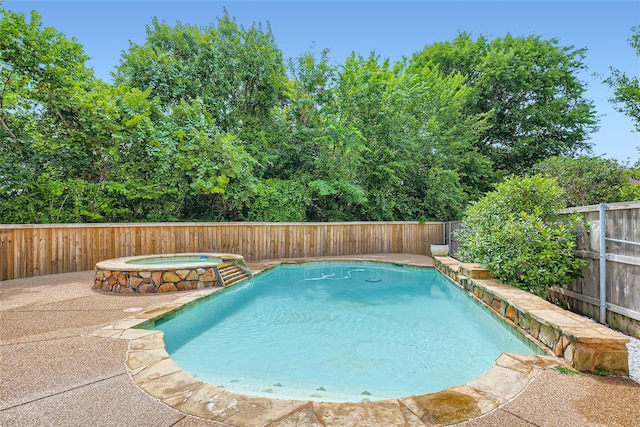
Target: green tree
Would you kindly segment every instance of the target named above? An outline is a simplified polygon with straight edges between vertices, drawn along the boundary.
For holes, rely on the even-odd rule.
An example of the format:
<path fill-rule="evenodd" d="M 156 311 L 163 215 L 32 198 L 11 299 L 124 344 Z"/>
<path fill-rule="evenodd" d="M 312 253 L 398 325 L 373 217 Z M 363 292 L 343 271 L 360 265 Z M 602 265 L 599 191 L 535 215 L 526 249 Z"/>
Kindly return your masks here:
<path fill-rule="evenodd" d="M 180 218 L 210 219 L 217 220 L 242 219 L 249 195 L 255 193 L 256 180 L 253 175 L 255 160 L 245 149 L 234 134 L 220 130 L 206 107 L 198 98 L 189 102 L 184 101 L 173 107 L 170 115 L 166 115 L 159 120 L 159 128 L 161 135 L 153 149 L 157 152 L 161 161 L 155 173 L 160 172 L 163 180 L 172 183 L 172 188 L 181 194 Z"/>
<path fill-rule="evenodd" d="M 102 134 L 87 117 L 88 95 L 100 83 L 95 81 L 92 71 L 83 65 L 88 58 L 79 43 L 50 28 L 43 28 L 41 18 L 34 10 L 30 17 L 0 8 L 0 132 L 3 142 L 0 146 L 0 212 L 4 222 L 47 222 L 91 220 L 95 215 L 87 210 L 87 201 L 92 199 L 88 182 L 95 179 L 98 173 L 94 165 L 99 155 Z"/>
<path fill-rule="evenodd" d="M 338 73 L 337 67 L 328 63 L 328 50 L 323 50 L 318 57 L 312 51 L 290 61 L 292 78 L 288 85 L 286 106 L 276 119 L 281 131 L 279 138 L 280 142 L 271 153 L 270 162 L 266 176 L 286 180 L 294 186 L 303 185 L 308 195 L 305 215 L 307 219 L 317 221 L 343 221 L 356 219 L 353 208 L 367 201 L 364 191 L 358 182 L 357 176 L 364 155 L 367 151 L 363 138 L 358 129 L 341 120 L 335 83 Z"/>
<path fill-rule="evenodd" d="M 561 157 L 555 157 L 549 158 L 535 165 L 533 171 L 548 177 L 555 178 L 564 191 L 567 206 L 582 206 L 603 203 L 609 203 L 636 200 L 640 197 L 640 185 L 634 183 L 632 176 L 634 171 L 622 165 L 615 160 L 582 156 L 577 158 Z"/>
<path fill-rule="evenodd" d="M 604 82 L 614 89 L 614 95 L 611 100 L 614 104 L 616 109 L 630 117 L 634 123 L 636 130 L 640 132 L 640 79 L 636 76 L 628 76 L 623 72 L 612 67 L 611 70 L 612 74 Z M 635 49 L 637 56 L 640 56 L 640 26 L 632 27 L 632 35 L 629 40 L 631 47 Z"/>
<path fill-rule="evenodd" d="M 593 103 L 584 98 L 585 86 L 577 77 L 577 73 L 585 68 L 584 61 L 585 50 L 559 46 L 557 39 L 543 40 L 538 36 L 519 37 L 507 36 L 490 41 L 483 37 L 473 40 L 468 33 L 462 33 L 452 42 L 436 43 L 415 54 L 412 59 L 413 66 L 420 67 L 430 64 L 439 67 L 444 74 L 461 73 L 474 92 L 467 107 L 468 114 L 489 114 L 489 126 L 485 128 L 477 145 L 481 153 L 488 156 L 498 169 L 513 173 L 521 173 L 542 159 L 557 155 L 572 155 L 591 149 L 586 137 L 597 128 Z"/>
<path fill-rule="evenodd" d="M 237 137 L 220 129 L 200 98 L 179 101 L 169 107 L 151 95 L 151 90 L 109 85 L 96 79 L 84 65 L 87 58 L 79 44 L 50 28 L 42 28 L 41 18 L 34 11 L 29 19 L 24 15 L 2 10 L 0 72 L 0 131 L 6 143 L 0 144 L 0 214 L 3 222 L 60 222 L 174 220 L 188 218 L 225 218 L 244 207 L 236 200 L 219 202 L 223 195 L 239 187 L 251 188 L 254 161 L 237 141 Z"/>
<path fill-rule="evenodd" d="M 264 194 L 273 194 L 268 189 L 281 188 L 270 180 L 270 165 L 282 138 L 289 130 L 279 122 L 287 88 L 286 67 L 269 29 L 256 24 L 248 29 L 240 27 L 225 11 L 224 16 L 205 28 L 178 23 L 173 27 L 154 19 L 147 29 L 147 39 L 143 45 L 132 44 L 123 57 L 115 75 L 115 84 L 149 91 L 150 97 L 158 100 L 163 112 L 154 119 L 159 135 L 146 142 L 168 174 L 182 172 L 181 178 L 166 174 L 166 187 L 186 192 L 181 201 L 176 201 L 177 217 L 223 220 L 236 220 L 266 216 L 258 213 L 259 206 L 264 206 Z M 252 209 L 251 205 L 259 199 L 260 203 Z"/>
<path fill-rule="evenodd" d="M 325 130 L 324 123 L 335 111 L 335 96 L 334 83 L 337 67 L 329 63 L 328 50 L 322 50 L 318 58 L 313 51 L 305 53 L 289 61 L 289 71 L 292 77 L 286 87 L 285 95 L 286 101 L 284 106 L 274 118 L 276 124 L 278 144 L 271 149 L 266 178 L 299 179 L 321 166 L 319 159 L 322 146 L 318 141 Z"/>
<path fill-rule="evenodd" d="M 217 20 L 217 24 L 201 27 L 179 23 L 172 27 L 154 18 L 151 25 L 147 27 L 147 39 L 143 45 L 131 44 L 128 51 L 124 53 L 115 75 L 115 83 L 145 90 L 150 88 L 152 97 L 157 96 L 167 108 L 180 103 L 198 98 L 221 130 L 235 135 L 246 144 L 249 152 L 258 159 L 273 141 L 269 141 L 273 109 L 281 106 L 286 82 L 286 67 L 268 26 L 265 31 L 260 24 L 246 29 L 237 25 L 234 19 L 225 11 L 223 17 Z"/>
<path fill-rule="evenodd" d="M 404 141 L 413 141 L 409 151 L 410 166 L 406 169 L 404 181 L 414 185 L 410 193 L 420 195 L 412 204 L 421 207 L 420 215 L 427 219 L 446 220 L 460 218 L 465 205 L 470 201 L 475 200 L 491 188 L 496 178 L 491 160 L 477 149 L 478 137 L 487 125 L 487 116 L 483 113 L 470 115 L 464 110 L 473 92 L 464 82 L 464 77 L 456 73 L 444 75 L 436 68 L 431 66 L 416 67 L 411 61 L 400 81 L 397 104 L 403 105 L 411 119 L 402 118 L 402 122 L 414 124 L 411 133 L 404 136 Z"/>
<path fill-rule="evenodd" d="M 484 126 L 485 117 L 481 115 L 466 115 L 464 111 L 470 91 L 460 75 L 444 75 L 432 67 L 415 67 L 401 63 L 393 65 L 371 54 L 367 57 L 353 56 L 347 59 L 339 74 L 336 90 L 341 122 L 356 128 L 363 137 L 368 151 L 363 158 L 363 165 L 357 175 L 360 186 L 365 190 L 368 202 L 357 207 L 359 217 L 365 219 L 419 219 L 440 220 L 458 218 L 467 201 L 477 197 L 491 185 L 480 183 L 485 179 L 491 182 L 493 175 L 491 162 L 474 147 L 477 131 Z"/>
<path fill-rule="evenodd" d="M 272 158 L 274 175 L 282 179 L 291 179 L 309 186 L 311 196 L 307 217 L 312 220 L 348 220 L 449 219 L 459 217 L 467 200 L 478 196 L 489 188 L 493 175 L 491 162 L 479 153 L 473 144 L 479 128 L 483 126 L 484 116 L 464 117 L 463 110 L 468 90 L 460 76 L 444 76 L 433 68 L 420 69 L 409 75 L 403 63 L 392 64 L 372 53 L 366 57 L 353 54 L 340 66 L 329 65 L 326 50 L 317 58 L 311 53 L 302 56 L 292 63 L 292 75 L 287 106 L 280 117 L 283 143 L 277 147 Z"/>

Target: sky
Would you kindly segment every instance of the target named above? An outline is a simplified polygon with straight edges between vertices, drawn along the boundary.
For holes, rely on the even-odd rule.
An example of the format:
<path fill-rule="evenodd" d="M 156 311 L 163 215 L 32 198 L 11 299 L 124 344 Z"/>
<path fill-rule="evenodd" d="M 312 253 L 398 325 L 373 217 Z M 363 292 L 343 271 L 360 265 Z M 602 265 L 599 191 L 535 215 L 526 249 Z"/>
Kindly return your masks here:
<path fill-rule="evenodd" d="M 2 7 L 13 11 L 27 13 L 34 8 L 42 16 L 44 26 L 51 27 L 82 44 L 86 54 L 92 58 L 88 63 L 98 77 L 110 82 L 112 72 L 131 43 L 142 44 L 146 37 L 146 27 L 154 16 L 172 26 L 177 22 L 201 26 L 215 24 L 226 8 L 239 24 L 249 27 L 254 23 L 270 24 L 273 35 L 285 58 L 292 58 L 309 51 L 328 48 L 332 59 L 339 64 L 353 52 L 364 55 L 374 51 L 382 57 L 396 61 L 409 56 L 436 42 L 452 41 L 460 32 L 468 32 L 475 38 L 481 35 L 493 39 L 510 34 L 514 36 L 536 35 L 544 39 L 558 39 L 560 45 L 587 49 L 585 64 L 587 69 L 578 76 L 587 86 L 585 97 L 593 101 L 598 115 L 600 130 L 590 136 L 594 155 L 632 163 L 640 160 L 640 132 L 634 132 L 633 120 L 614 109 L 610 101 L 612 90 L 601 82 L 610 75 L 611 66 L 631 76 L 640 76 L 640 58 L 629 44 L 632 26 L 640 26 L 640 0 L 612 1 L 592 1 L 584 0 L 562 1 L 541 0 L 533 1 L 457 1 L 300 1 L 186 1 L 166 0 L 128 1 L 124 0 L 96 1 L 87 0 L 61 1 L 0 0 Z"/>

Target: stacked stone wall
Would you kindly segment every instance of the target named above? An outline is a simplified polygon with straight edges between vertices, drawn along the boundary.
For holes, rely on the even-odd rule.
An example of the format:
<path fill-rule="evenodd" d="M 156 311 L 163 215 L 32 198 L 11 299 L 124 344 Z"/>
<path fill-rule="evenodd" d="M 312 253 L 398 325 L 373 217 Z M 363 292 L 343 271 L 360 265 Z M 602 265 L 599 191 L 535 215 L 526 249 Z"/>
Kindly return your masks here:
<path fill-rule="evenodd" d="M 96 270 L 94 288 L 107 292 L 137 294 L 171 292 L 219 286 L 214 266 L 209 268 L 183 269 L 167 271 L 124 271 Z"/>

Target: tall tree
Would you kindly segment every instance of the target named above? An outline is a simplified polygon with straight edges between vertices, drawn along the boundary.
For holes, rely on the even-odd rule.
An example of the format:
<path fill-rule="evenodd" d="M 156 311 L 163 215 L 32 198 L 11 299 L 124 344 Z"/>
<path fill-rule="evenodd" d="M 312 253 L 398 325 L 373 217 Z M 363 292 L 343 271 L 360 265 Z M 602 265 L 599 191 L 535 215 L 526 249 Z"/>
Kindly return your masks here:
<path fill-rule="evenodd" d="M 42 28 L 42 18 L 34 11 L 28 16 L 0 8 L 0 135 L 3 142 L 0 146 L 0 212 L 6 222 L 43 222 L 80 220 L 84 218 L 80 192 L 84 191 L 85 181 L 96 177 L 95 163 L 101 137 L 98 123 L 87 119 L 87 96 L 97 85 L 91 70 L 85 67 L 86 56 L 80 44 L 74 39 L 69 39 L 52 28 Z"/>
<path fill-rule="evenodd" d="M 246 29 L 237 25 L 234 19 L 225 11 L 223 17 L 217 20 L 217 24 L 201 27 L 179 23 L 172 27 L 154 18 L 151 25 L 147 27 L 147 39 L 143 45 L 131 44 L 128 51 L 124 53 L 115 75 L 115 83 L 144 90 L 151 89 L 151 96 L 158 96 L 163 104 L 169 108 L 181 102 L 199 98 L 214 121 L 223 132 L 230 132 L 248 144 L 249 151 L 258 158 L 269 143 L 272 108 L 280 106 L 286 82 L 286 70 L 281 51 L 277 48 L 269 27 L 265 29 L 260 25 Z"/>
<path fill-rule="evenodd" d="M 227 219 L 241 203 L 217 203 L 225 192 L 238 187 L 239 180 L 245 187 L 252 183 L 253 160 L 236 141 L 236 137 L 220 130 L 199 97 L 167 106 L 151 94 L 151 89 L 141 90 L 122 85 L 115 87 L 94 78 L 93 73 L 83 65 L 87 59 L 80 44 L 51 28 L 43 28 L 40 16 L 34 11 L 30 17 L 2 10 L 0 48 L 0 132 L 3 142 L 0 146 L 0 215 L 3 222 L 59 222 L 173 220 L 194 217 Z"/>
<path fill-rule="evenodd" d="M 276 176 L 304 184 L 309 190 L 308 218 L 314 220 L 350 220 L 451 219 L 459 216 L 467 200 L 476 198 L 490 187 L 493 177 L 491 162 L 474 147 L 473 143 L 484 122 L 484 116 L 464 116 L 463 111 L 470 89 L 464 86 L 462 76 L 444 76 L 433 67 L 409 74 L 404 63 L 392 64 L 373 53 L 365 57 L 353 54 L 341 65 L 333 66 L 328 63 L 327 52 L 322 52 L 318 59 L 312 54 L 303 55 L 294 62 L 288 102 L 280 121 L 290 132 L 275 152 L 272 163 Z"/>
<path fill-rule="evenodd" d="M 335 81 L 338 74 L 337 67 L 328 63 L 328 50 L 323 50 L 318 57 L 311 51 L 289 62 L 292 76 L 287 92 L 287 104 L 277 119 L 281 130 L 280 143 L 273 151 L 270 164 L 270 174 L 278 178 L 289 180 L 289 186 L 304 186 L 306 193 L 305 201 L 306 217 L 311 220 L 354 220 L 354 207 L 366 202 L 366 195 L 356 179 L 365 150 L 363 137 L 356 128 L 341 121 L 337 98 Z"/>
<path fill-rule="evenodd" d="M 466 116 L 463 110 L 470 92 L 459 75 L 445 76 L 433 67 L 416 68 L 400 63 L 392 65 L 372 54 L 367 57 L 352 55 L 340 70 L 336 91 L 342 123 L 354 126 L 363 136 L 367 152 L 363 159 L 357 182 L 365 189 L 368 203 L 357 207 L 358 217 L 368 219 L 452 219 L 458 216 L 469 198 L 476 198 L 484 190 L 478 181 L 480 177 L 492 180 L 491 162 L 474 148 L 473 144 L 485 118 L 481 115 Z"/>
<path fill-rule="evenodd" d="M 611 69 L 612 75 L 604 81 L 614 90 L 614 95 L 611 100 L 614 104 L 617 110 L 629 116 L 635 124 L 636 131 L 640 132 L 640 80 L 638 76 L 629 76 L 623 72 L 612 67 Z M 632 27 L 632 35 L 629 40 L 630 45 L 635 49 L 636 55 L 640 57 L 640 26 Z"/>
<path fill-rule="evenodd" d="M 510 35 L 490 41 L 483 37 L 473 40 L 468 33 L 462 33 L 452 42 L 436 43 L 415 54 L 412 60 L 414 67 L 421 67 L 427 64 L 437 65 L 445 74 L 456 72 L 465 76 L 467 85 L 473 88 L 474 94 L 467 108 L 470 114 L 489 113 L 490 125 L 484 131 L 478 145 L 481 152 L 491 158 L 498 169 L 513 173 L 521 173 L 542 159 L 556 155 L 571 155 L 590 150 L 590 144 L 586 142 L 588 135 L 596 129 L 596 121 L 593 103 L 583 97 L 586 88 L 576 74 L 585 68 L 583 61 L 586 50 L 560 46 L 557 40 L 542 40 L 539 36 L 514 37 Z"/>

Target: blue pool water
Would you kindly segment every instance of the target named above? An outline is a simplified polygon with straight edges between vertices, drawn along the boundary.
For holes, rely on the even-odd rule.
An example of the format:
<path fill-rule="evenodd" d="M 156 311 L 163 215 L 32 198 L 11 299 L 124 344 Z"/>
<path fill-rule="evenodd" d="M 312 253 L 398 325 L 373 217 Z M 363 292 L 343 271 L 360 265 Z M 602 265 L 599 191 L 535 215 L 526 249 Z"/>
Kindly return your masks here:
<path fill-rule="evenodd" d="M 332 262 L 280 266 L 218 293 L 204 302 L 154 327 L 165 332 L 166 350 L 182 369 L 201 380 L 241 394 L 310 400 L 337 401 L 376 400 L 435 392 L 451 386 L 465 383 L 487 371 L 502 352 L 533 353 L 531 349 L 510 332 L 503 324 L 435 270 L 404 267 L 384 264 Z"/>

